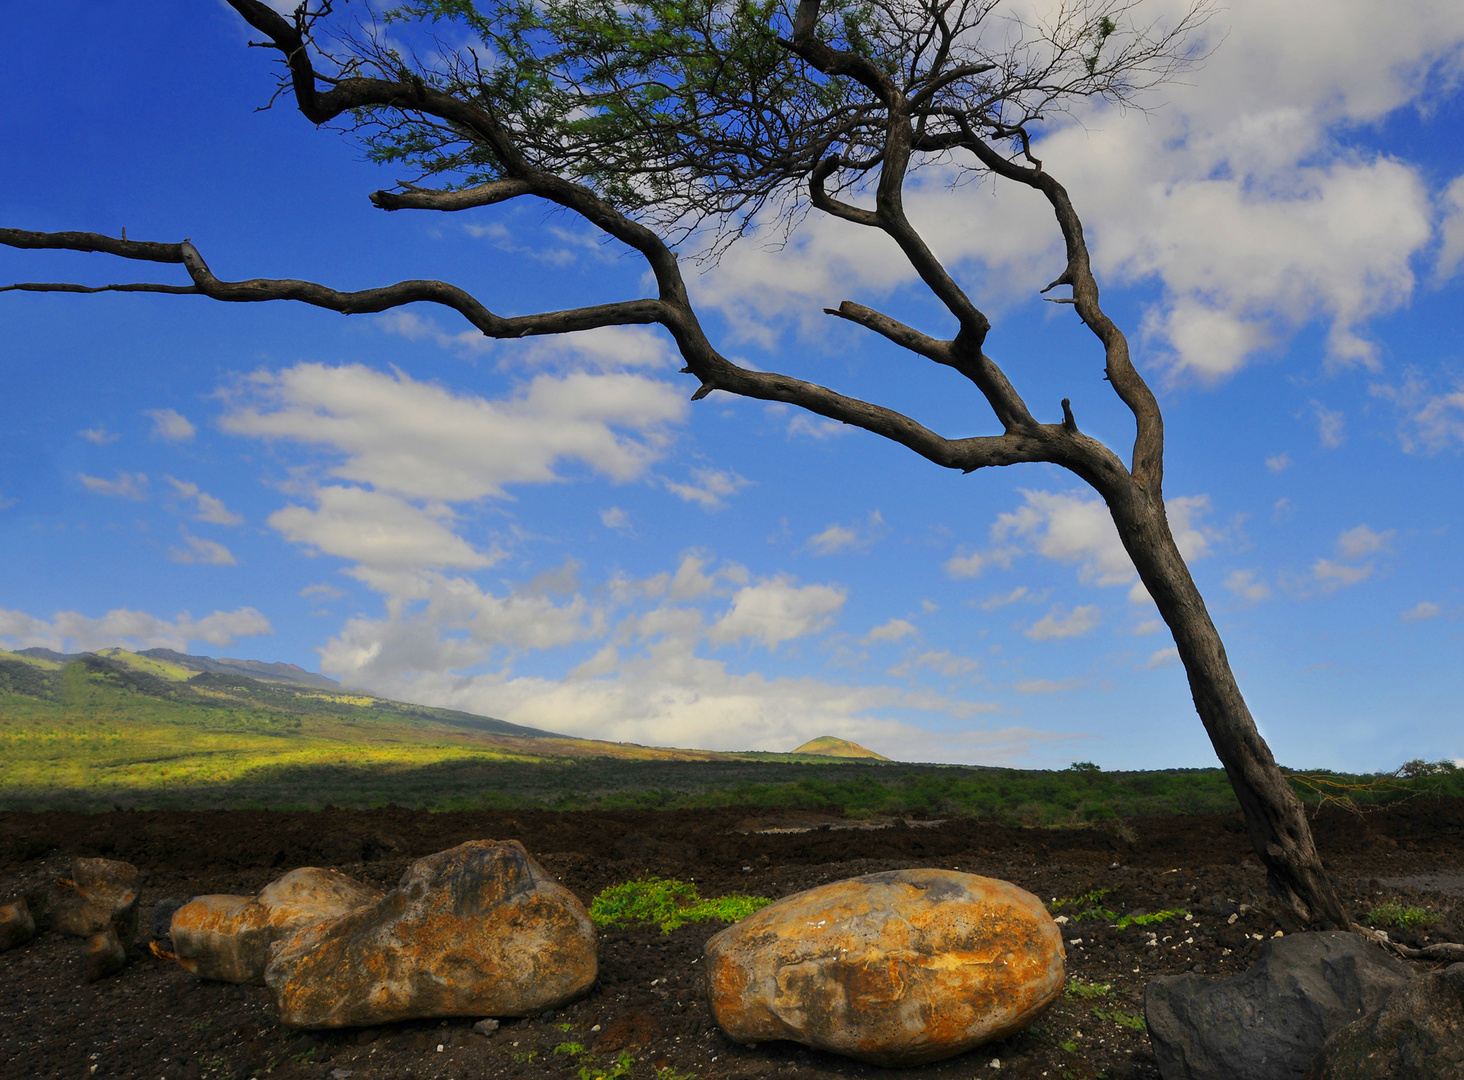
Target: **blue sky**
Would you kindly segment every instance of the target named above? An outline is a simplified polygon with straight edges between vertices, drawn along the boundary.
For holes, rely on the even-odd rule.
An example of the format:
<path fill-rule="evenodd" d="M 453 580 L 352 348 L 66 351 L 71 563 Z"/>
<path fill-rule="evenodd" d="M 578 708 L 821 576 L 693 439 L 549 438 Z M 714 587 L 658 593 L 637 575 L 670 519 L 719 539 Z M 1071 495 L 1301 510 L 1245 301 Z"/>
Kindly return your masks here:
<path fill-rule="evenodd" d="M 167 647 L 300 664 L 377 692 L 588 736 L 715 749 L 788 749 L 818 734 L 844 735 L 895 758 L 1051 767 L 1086 758 L 1109 768 L 1214 764 L 1172 650 L 1095 497 L 1072 476 L 1042 465 L 954 476 L 868 434 L 719 393 L 694 404 L 667 337 L 645 328 L 503 344 L 482 340 L 448 313 L 419 308 L 354 318 L 286 304 L 222 305 L 192 297 L 0 293 L 6 391 L 0 402 L 0 647 Z M 1167 415 L 1169 509 L 1258 723 L 1283 764 L 1359 771 L 1464 754 L 1460 451 L 1464 444 L 1464 93 L 1464 9 L 1447 4 L 1242 0 L 1207 25 L 1214 54 L 1143 112 L 1093 109 L 1045 134 L 1038 154 L 1072 192 L 1091 239 L 1108 310 L 1124 327 Z M 219 277 L 304 277 L 347 289 L 427 276 L 459 283 L 505 315 L 644 294 L 639 266 L 572 218 L 520 202 L 453 215 L 376 212 L 365 196 L 401 177 L 363 161 L 358 145 L 268 101 L 268 62 L 223 3 L 101 4 L 58 1 L 13 13 L 4 49 L 0 225 L 194 242 Z M 957 379 L 820 313 L 845 298 L 882 307 L 933 333 L 949 332 L 889 246 L 849 225 L 811 219 L 783 251 L 745 242 L 693 282 L 703 319 L 727 354 L 894 406 L 947 436 L 994 432 L 990 413 Z M 933 172 L 909 196 L 916 219 L 996 323 L 987 346 L 1043 420 L 1069 396 L 1082 428 L 1124 451 L 1132 426 L 1101 378 L 1101 353 L 1070 312 L 1035 299 L 1060 266 L 1056 229 L 1028 192 L 947 185 Z M 180 271 L 91 254 L 0 250 L 3 281 L 183 280 Z"/>

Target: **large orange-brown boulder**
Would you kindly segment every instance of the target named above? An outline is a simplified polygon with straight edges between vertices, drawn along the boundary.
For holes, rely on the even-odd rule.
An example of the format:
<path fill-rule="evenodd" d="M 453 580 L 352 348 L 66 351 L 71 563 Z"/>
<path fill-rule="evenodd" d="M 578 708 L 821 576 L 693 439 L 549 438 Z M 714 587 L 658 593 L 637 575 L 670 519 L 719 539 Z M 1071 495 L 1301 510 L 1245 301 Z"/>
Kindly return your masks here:
<path fill-rule="evenodd" d="M 474 841 L 418 860 L 406 871 L 397 887 L 371 906 L 301 930 L 277 946 L 264 974 L 285 1025 L 298 1028 L 366 1026 L 414 1018 L 462 1016 L 525 1016 L 555 1007 L 584 994 L 597 977 L 596 932 L 586 910 L 576 897 L 541 869 L 518 842 Z"/>
<path fill-rule="evenodd" d="M 296 869 L 266 886 L 255 897 L 219 894 L 196 897 L 173 913 L 169 933 L 176 959 L 187 970 L 202 977 L 226 982 L 262 984 L 271 945 L 308 925 L 338 917 L 381 899 L 382 891 L 333 870 L 308 867 Z"/>
<path fill-rule="evenodd" d="M 952 871 L 917 869 L 881 873 L 823 886 L 782 899 L 713 936 L 705 947 L 705 974 L 713 1016 L 730 1037 L 746 1044 L 783 1038 L 878 1065 L 905 1066 L 940 1060 L 1023 1029 L 1060 995 L 1066 978 L 1060 930 L 1037 898 L 1008 882 Z"/>
<path fill-rule="evenodd" d="M 49 891 L 48 908 L 52 928 L 64 933 L 88 938 L 108 930 L 113 931 L 124 949 L 130 947 L 135 938 L 141 874 L 136 867 L 126 862 L 96 858 L 77 858 L 72 862 L 70 876 L 56 881 Z"/>

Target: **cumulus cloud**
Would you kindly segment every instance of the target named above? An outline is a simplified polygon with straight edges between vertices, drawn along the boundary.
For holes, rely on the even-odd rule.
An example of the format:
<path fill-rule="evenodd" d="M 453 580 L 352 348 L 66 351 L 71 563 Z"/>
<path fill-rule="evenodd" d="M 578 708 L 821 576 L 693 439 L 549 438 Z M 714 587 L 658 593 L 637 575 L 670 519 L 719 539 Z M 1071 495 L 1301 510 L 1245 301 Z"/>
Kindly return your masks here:
<path fill-rule="evenodd" d="M 119 440 L 122 436 L 108 431 L 103 425 L 95 428 L 79 430 L 78 434 L 83 438 L 97 445 L 102 446 L 108 445 Z"/>
<path fill-rule="evenodd" d="M 223 417 L 221 427 L 231 433 L 324 446 L 345 456 L 330 472 L 335 476 L 408 498 L 460 501 L 503 495 L 505 484 L 556 482 L 560 462 L 576 461 L 616 481 L 635 480 L 665 451 L 668 426 L 683 419 L 687 407 L 682 395 L 666 382 L 633 373 L 537 375 L 508 397 L 490 400 L 360 366 L 304 363 L 277 373 L 257 373 L 243 388 L 244 401 Z"/>
<path fill-rule="evenodd" d="M 165 477 L 182 498 L 196 500 L 195 520 L 224 525 L 237 525 L 243 522 L 242 517 L 228 510 L 221 500 L 199 489 L 198 485 L 169 476 Z"/>
<path fill-rule="evenodd" d="M 1173 646 L 1155 651 L 1149 656 L 1142 666 L 1146 671 L 1174 666 L 1180 664 L 1179 650 Z"/>
<path fill-rule="evenodd" d="M 1000 514 L 991 529 L 991 537 L 997 551 L 1007 554 L 1015 543 L 1055 561 L 1076 564 L 1081 582 L 1102 586 L 1121 586 L 1134 584 L 1137 575 L 1107 509 L 1100 499 L 1081 491 L 1056 492 L 1023 490 L 1024 505 L 1012 512 Z M 1167 516 L 1177 545 L 1187 561 L 1202 558 L 1210 552 L 1213 534 L 1198 522 L 1209 507 L 1208 496 L 1175 497 L 1166 502 Z"/>
<path fill-rule="evenodd" d="M 1442 613 L 1442 607 L 1437 603 L 1430 601 L 1422 601 L 1407 611 L 1400 614 L 1400 622 L 1411 622 L 1422 621 L 1439 617 Z"/>
<path fill-rule="evenodd" d="M 1401 446 L 1406 453 L 1434 454 L 1451 447 L 1464 447 L 1464 381 L 1457 381 L 1452 389 L 1436 390 L 1418 371 L 1408 371 L 1400 385 L 1376 384 L 1370 387 L 1370 395 L 1393 404 L 1398 416 L 1398 437 Z"/>
<path fill-rule="evenodd" d="M 1436 261 L 1434 279 L 1436 284 L 1442 284 L 1457 273 L 1464 260 L 1464 174 L 1453 180 L 1438 200 L 1444 214 L 1440 229 L 1442 241 Z"/>
<path fill-rule="evenodd" d="M 136 501 L 143 501 L 147 496 L 148 476 L 143 473 L 128 473 L 119 471 L 113 481 L 78 473 L 78 478 L 92 492 L 106 496 L 126 498 Z"/>
<path fill-rule="evenodd" d="M 1240 599 L 1249 603 L 1257 603 L 1271 597 L 1271 589 L 1265 582 L 1258 579 L 1255 570 L 1235 570 L 1227 576 L 1224 583 L 1226 589 Z"/>
<path fill-rule="evenodd" d="M 805 545 L 806 549 L 817 555 L 830 555 L 846 551 L 866 549 L 884 535 L 885 530 L 882 515 L 876 510 L 870 513 L 866 521 L 848 526 L 836 522 L 831 524 L 821 532 L 810 537 Z"/>
<path fill-rule="evenodd" d="M 685 501 L 697 503 L 709 511 L 720 509 L 725 505 L 725 501 L 751 482 L 730 470 L 720 470 L 708 467 L 692 469 L 693 480 L 689 483 L 680 483 L 668 479 L 664 481 L 666 488 Z"/>
<path fill-rule="evenodd" d="M 1006 593 L 993 595 L 981 602 L 980 607 L 987 611 L 997 610 L 1001 608 L 1020 601 L 1029 596 L 1029 589 L 1025 586 L 1019 586 Z"/>
<path fill-rule="evenodd" d="M 1334 545 L 1335 559 L 1319 558 L 1312 566 L 1311 576 L 1313 588 L 1323 594 L 1358 584 L 1372 576 L 1376 567 L 1369 557 L 1388 551 L 1395 533 L 1392 529 L 1380 533 L 1363 524 L 1340 533 Z"/>
<path fill-rule="evenodd" d="M 892 618 L 887 622 L 873 628 L 860 639 L 861 643 L 870 644 L 881 642 L 897 642 L 908 636 L 918 634 L 917 628 L 907 620 L 899 618 Z"/>
<path fill-rule="evenodd" d="M 824 585 L 797 586 L 787 577 L 779 577 L 742 588 L 734 595 L 731 607 L 709 630 L 707 636 L 712 642 L 727 643 L 753 638 L 772 650 L 782 642 L 809 634 L 828 625 L 847 600 L 846 590 Z"/>
<path fill-rule="evenodd" d="M 634 531 L 627 511 L 617 506 L 600 509 L 599 516 L 603 525 L 610 530 L 633 536 Z"/>
<path fill-rule="evenodd" d="M 929 650 L 918 653 L 912 653 L 904 661 L 888 670 L 888 674 L 899 677 L 908 677 L 919 669 L 926 669 L 948 678 L 958 678 L 971 675 L 979 671 L 981 667 L 979 660 L 954 654 L 946 650 Z"/>
<path fill-rule="evenodd" d="M 1024 631 L 1025 636 L 1036 641 L 1071 638 L 1085 635 L 1097 625 L 1100 619 L 1099 608 L 1093 605 L 1080 605 L 1068 612 L 1064 604 L 1058 603 L 1053 606 L 1046 615 Z"/>
<path fill-rule="evenodd" d="M 169 554 L 172 561 L 184 564 L 227 565 L 235 565 L 236 559 L 226 546 L 221 543 L 192 535 L 183 531 L 184 548 L 170 547 Z"/>
<path fill-rule="evenodd" d="M 1012 687 L 1016 692 L 1024 694 L 1048 694 L 1069 691 L 1087 686 L 1087 679 L 1074 677 L 1062 680 L 1040 679 L 1027 679 L 1016 682 Z"/>
<path fill-rule="evenodd" d="M 168 648 L 187 653 L 192 642 L 203 642 L 218 647 L 231 646 L 238 638 L 271 634 L 273 630 L 269 620 L 253 607 L 243 607 L 230 612 L 218 611 L 197 620 L 185 611 L 170 621 L 139 610 L 115 609 L 100 617 L 90 617 L 74 611 L 57 612 L 48 620 L 17 611 L 0 609 L 0 639 L 13 649 L 40 647 L 62 652 L 91 651 L 115 646 L 130 649 Z"/>
<path fill-rule="evenodd" d="M 1326 449 L 1334 449 L 1342 445 L 1345 440 L 1345 414 L 1339 410 L 1330 409 L 1314 398 L 1310 404 L 1317 426 L 1319 443 Z"/>
<path fill-rule="evenodd" d="M 1292 463 L 1289 453 L 1283 452 L 1281 453 L 1269 456 L 1265 460 L 1265 464 L 1268 470 L 1273 473 L 1278 473 L 1282 472 L 1289 467 Z"/>
<path fill-rule="evenodd" d="M 443 568 L 476 568 L 492 565 L 502 553 L 482 553 L 451 530 L 452 511 L 439 504 L 424 510 L 394 495 L 355 487 L 326 485 L 315 490 L 315 509 L 291 504 L 268 517 L 268 524 L 293 542 L 308 545 L 321 553 L 348 559 L 369 568 L 391 570 L 428 567 Z"/>
<path fill-rule="evenodd" d="M 197 432 L 195 426 L 177 411 L 170 408 L 147 410 L 143 413 L 153 420 L 152 437 L 171 442 L 184 442 L 192 440 Z"/>

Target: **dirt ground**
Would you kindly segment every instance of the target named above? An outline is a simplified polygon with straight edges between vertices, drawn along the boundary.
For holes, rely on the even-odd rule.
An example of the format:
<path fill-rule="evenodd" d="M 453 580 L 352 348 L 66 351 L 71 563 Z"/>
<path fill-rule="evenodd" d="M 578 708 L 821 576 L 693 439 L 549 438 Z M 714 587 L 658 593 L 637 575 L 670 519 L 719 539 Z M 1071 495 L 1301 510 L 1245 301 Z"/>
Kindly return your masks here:
<path fill-rule="evenodd" d="M 81 983 L 81 940 L 50 933 L 0 956 L 0 1078 L 191 1080 L 261 1076 L 326 1080 L 474 1080 L 479 1077 L 660 1080 L 802 1080 L 879 1077 L 1156 1078 L 1157 1072 L 1139 1018 L 1145 982 L 1157 975 L 1190 971 L 1224 977 L 1246 969 L 1265 938 L 1286 929 L 1265 911 L 1264 882 L 1237 817 L 1145 819 L 1082 829 L 1038 830 L 968 819 L 859 822 L 822 814 L 719 811 L 426 813 L 390 807 L 376 811 L 269 812 L 263 811 L 0 814 L 0 903 L 60 872 L 77 855 L 127 859 L 145 872 L 138 946 L 123 973 L 89 986 Z M 694 880 L 704 897 L 741 892 L 777 898 L 826 882 L 894 868 L 950 867 L 1012 881 L 1049 902 L 1107 888 L 1102 904 L 1118 913 L 1184 908 L 1192 915 L 1143 929 L 1093 918 L 1066 924 L 1069 991 L 1027 1032 L 944 1062 L 909 1070 L 881 1070 L 782 1042 L 743 1047 L 726 1039 L 709 1016 L 698 969 L 703 942 L 723 924 L 690 924 L 666 936 L 654 928 L 603 932 L 599 980 L 587 997 L 552 1014 L 505 1022 L 491 1038 L 476 1035 L 469 1018 L 320 1033 L 293 1032 L 277 1024 L 266 988 L 203 982 L 146 951 L 153 906 L 163 899 L 219 892 L 252 893 L 279 874 L 301 865 L 327 866 L 389 888 L 412 859 L 472 839 L 516 839 L 586 902 L 605 886 L 651 873 Z M 1387 900 L 1427 907 L 1444 919 L 1428 932 L 1433 940 L 1458 939 L 1464 910 L 1464 800 L 1419 799 L 1361 817 L 1323 811 L 1313 825 L 1327 866 L 1358 913 Z"/>

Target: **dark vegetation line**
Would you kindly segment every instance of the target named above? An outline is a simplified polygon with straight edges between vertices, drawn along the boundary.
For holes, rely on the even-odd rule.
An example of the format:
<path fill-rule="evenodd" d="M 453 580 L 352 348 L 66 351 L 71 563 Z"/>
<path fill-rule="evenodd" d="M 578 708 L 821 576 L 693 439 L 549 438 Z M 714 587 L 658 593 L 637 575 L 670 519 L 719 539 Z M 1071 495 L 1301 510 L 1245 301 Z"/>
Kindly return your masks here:
<path fill-rule="evenodd" d="M 554 737 L 484 717 L 215 670 L 139 670 L 137 654 L 66 658 L 0 656 L 0 811 L 369 807 L 392 805 L 431 810 L 516 809 L 680 809 L 742 807 L 755 812 L 817 811 L 850 818 L 984 817 L 1024 825 L 1071 826 L 1111 820 L 1186 814 L 1234 813 L 1239 807 L 1225 773 L 1218 768 L 1106 772 L 1087 762 L 1056 771 L 923 764 L 766 753 L 723 755 L 697 751 L 667 751 Z M 1363 810 L 1408 798 L 1464 795 L 1464 772 L 1448 762 L 1413 761 L 1394 773 L 1365 775 L 1287 771 L 1290 784 L 1310 810 L 1333 801 Z"/>

